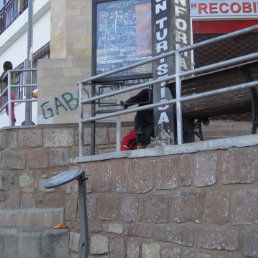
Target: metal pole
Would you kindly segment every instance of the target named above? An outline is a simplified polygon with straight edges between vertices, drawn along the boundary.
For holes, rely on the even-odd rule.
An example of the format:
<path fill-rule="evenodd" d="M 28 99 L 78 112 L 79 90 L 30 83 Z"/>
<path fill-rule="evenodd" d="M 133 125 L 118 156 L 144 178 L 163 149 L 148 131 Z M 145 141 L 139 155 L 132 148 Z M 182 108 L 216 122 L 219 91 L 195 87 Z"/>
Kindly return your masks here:
<path fill-rule="evenodd" d="M 9 126 L 13 125 L 12 124 L 12 112 L 11 97 L 11 86 L 10 88 L 11 82 L 11 72 L 12 71 L 8 70 L 7 78 L 8 82 L 8 86 L 7 84 L 8 90 L 7 94 L 8 98 L 8 103 L 9 119 Z"/>
<path fill-rule="evenodd" d="M 79 134 L 78 132 L 79 136 L 79 157 L 82 157 L 83 155 L 83 121 L 82 123 L 83 116 L 83 112 L 81 100 L 82 100 L 82 85 L 80 82 L 79 87 L 79 92 L 78 96 L 79 94 L 78 100 L 79 98 L 79 121 L 78 126 Z"/>
<path fill-rule="evenodd" d="M 117 116 L 116 127 L 116 150 L 117 152 L 121 150 L 121 121 L 120 116 Z M 120 103 L 120 95 L 118 95 L 117 98 L 117 109 L 121 108 L 119 107 Z M 119 91 L 121 87 L 119 85 L 118 89 Z"/>
<path fill-rule="evenodd" d="M 87 213 L 86 194 L 86 184 L 85 180 L 86 180 L 85 176 L 85 172 L 82 172 L 81 176 L 78 178 L 79 192 L 79 203 L 80 223 L 81 243 L 82 246 L 81 251 L 81 258 L 88 258 L 88 220 Z"/>
<path fill-rule="evenodd" d="M 96 125 L 95 121 L 92 121 L 91 124 L 91 155 L 95 155 L 95 139 L 96 129 Z M 92 101 L 91 104 L 91 117 L 95 117 L 95 112 L 96 108 L 95 101 Z M 95 86 L 92 82 L 91 87 L 91 96 L 94 97 L 95 95 Z"/>
<path fill-rule="evenodd" d="M 180 53 L 176 51 L 175 56 L 175 61 L 176 79 L 176 109 L 177 127 L 177 142 L 178 144 L 182 144 L 183 142 L 183 136 L 182 117 L 182 107 L 180 99 L 181 99 L 181 87 L 180 68 Z"/>
<path fill-rule="evenodd" d="M 32 20 L 33 0 L 28 0 L 28 16 L 27 35 L 27 62 L 26 67 L 27 69 L 31 69 L 31 63 L 30 56 L 32 41 Z M 25 125 L 31 125 L 32 123 L 32 106 L 31 102 L 26 102 L 25 107 L 25 121 L 22 123 Z M 28 87 L 26 89 L 26 99 L 31 99 L 31 89 L 32 88 Z M 29 72 L 27 72 L 26 82 L 27 84 L 31 84 L 31 71 Z"/>

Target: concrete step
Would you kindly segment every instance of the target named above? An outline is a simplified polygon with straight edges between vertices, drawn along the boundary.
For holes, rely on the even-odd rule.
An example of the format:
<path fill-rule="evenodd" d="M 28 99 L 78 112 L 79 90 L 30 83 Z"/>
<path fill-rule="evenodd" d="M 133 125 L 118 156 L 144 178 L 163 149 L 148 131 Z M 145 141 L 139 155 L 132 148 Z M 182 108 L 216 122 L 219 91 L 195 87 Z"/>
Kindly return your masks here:
<path fill-rule="evenodd" d="M 69 248 L 69 234 L 67 229 L 56 229 L 30 228 L 0 227 L 0 257 L 3 258 L 68 258 Z"/>
<path fill-rule="evenodd" d="M 58 224 L 63 224 L 64 222 L 64 212 L 63 208 L 36 208 L 32 209 L 22 209 L 4 210 L 0 210 L 0 227 L 9 227 L 7 226 L 15 227 L 50 228 Z"/>
<path fill-rule="evenodd" d="M 251 133 L 252 123 L 250 122 L 244 122 L 224 121 L 211 121 L 209 125 L 207 126 L 202 126 L 203 133 L 204 137 L 205 140 L 209 140 L 223 138 L 236 137 L 234 136 L 250 135 Z"/>

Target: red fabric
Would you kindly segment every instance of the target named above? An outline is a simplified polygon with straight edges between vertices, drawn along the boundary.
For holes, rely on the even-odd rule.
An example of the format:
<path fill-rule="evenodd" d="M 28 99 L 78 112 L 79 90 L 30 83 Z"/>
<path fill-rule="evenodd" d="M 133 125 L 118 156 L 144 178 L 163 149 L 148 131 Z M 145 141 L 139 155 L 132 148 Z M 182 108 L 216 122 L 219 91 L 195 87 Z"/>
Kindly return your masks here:
<path fill-rule="evenodd" d="M 121 143 L 121 151 L 132 150 L 133 150 L 137 149 L 136 138 L 136 133 L 134 129 L 132 130 L 131 130 L 129 134 L 125 136 Z"/>
<path fill-rule="evenodd" d="M 12 118 L 16 123 L 16 119 L 14 111 L 14 102 L 11 103 L 12 107 Z M 16 99 L 16 95 L 13 93 L 11 93 L 11 100 L 15 100 Z M 8 101 L 8 93 L 4 95 L 4 98 L 6 104 Z M 6 108 L 6 112 L 9 117 L 8 109 L 8 105 Z"/>

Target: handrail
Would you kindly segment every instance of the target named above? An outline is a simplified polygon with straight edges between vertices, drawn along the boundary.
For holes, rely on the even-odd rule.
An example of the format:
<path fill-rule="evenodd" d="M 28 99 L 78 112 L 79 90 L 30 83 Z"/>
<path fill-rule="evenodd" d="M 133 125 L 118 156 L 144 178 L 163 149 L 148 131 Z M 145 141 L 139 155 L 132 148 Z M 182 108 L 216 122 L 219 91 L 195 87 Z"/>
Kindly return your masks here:
<path fill-rule="evenodd" d="M 192 100 L 233 91 L 245 88 L 249 88 L 258 86 L 258 81 L 249 82 L 223 88 L 185 96 L 181 97 L 181 80 L 189 78 L 189 76 L 211 71 L 215 69 L 224 68 L 230 65 L 234 65 L 253 60 L 258 60 L 258 52 L 212 64 L 181 72 L 180 67 L 180 54 L 186 51 L 189 51 L 213 43 L 230 38 L 242 35 L 249 32 L 258 30 L 258 24 L 250 27 L 214 38 L 173 50 L 165 54 L 159 55 L 137 63 L 108 72 L 98 75 L 93 76 L 87 79 L 78 82 L 79 88 L 79 116 L 80 114 L 79 123 L 79 157 L 82 157 L 82 135 L 83 123 L 93 122 L 115 116 L 118 116 L 147 109 L 151 109 L 170 104 L 176 104 L 177 130 L 178 145 L 183 143 L 182 134 L 182 110 L 181 103 Z M 139 84 L 122 89 L 86 99 L 82 99 L 82 87 L 102 78 L 145 64 L 167 57 L 171 56 L 175 54 L 175 74 L 166 76 L 161 78 Z M 85 104 L 94 103 L 98 100 L 128 92 L 134 90 L 143 88 L 152 85 L 154 86 L 164 81 L 168 82 L 175 81 L 176 89 L 176 98 L 162 102 L 150 104 L 144 106 L 117 111 L 107 114 L 96 116 L 92 115 L 92 117 L 87 118 L 83 118 L 83 110 L 82 105 Z"/>
<path fill-rule="evenodd" d="M 12 73 L 23 72 L 31 72 L 39 70 L 36 68 L 25 68 L 23 69 L 16 69 L 8 70 L 7 75 L 8 82 L 7 86 L 0 95 L 0 98 L 2 98 L 6 92 L 11 92 L 12 87 L 13 88 L 17 88 L 22 87 L 22 88 L 31 87 L 37 87 L 38 85 L 37 83 L 33 83 L 29 84 L 25 83 L 26 84 L 11 84 L 11 80 L 12 76 L 11 75 Z M 11 127 L 12 117 L 12 103 L 18 103 L 25 102 L 23 103 L 30 102 L 37 102 L 38 100 L 33 98 L 29 99 L 18 99 L 12 100 L 9 96 L 7 103 L 4 104 L 0 109 L 0 114 L 8 105 L 9 115 L 9 124 Z"/>

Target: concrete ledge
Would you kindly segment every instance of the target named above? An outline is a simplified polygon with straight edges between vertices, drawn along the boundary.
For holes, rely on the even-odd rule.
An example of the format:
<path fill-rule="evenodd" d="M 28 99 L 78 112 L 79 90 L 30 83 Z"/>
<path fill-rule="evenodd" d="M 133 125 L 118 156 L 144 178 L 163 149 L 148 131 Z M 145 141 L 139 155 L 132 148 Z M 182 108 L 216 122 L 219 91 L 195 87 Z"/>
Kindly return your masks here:
<path fill-rule="evenodd" d="M 18 228 L 0 227 L 0 257 L 17 257 L 21 258 L 36 257 L 42 257 L 55 258 L 57 257 L 68 258 L 68 253 L 69 233 L 67 229 L 44 229 Z"/>
<path fill-rule="evenodd" d="M 196 153 L 194 152 L 204 151 L 233 148 L 237 147 L 238 148 L 251 146 L 258 145 L 258 135 L 257 134 L 253 135 L 250 135 L 228 138 L 213 140 L 178 145 L 164 146 L 166 147 L 159 146 L 152 148 L 142 150 L 126 151 L 107 153 L 98 155 L 78 157 L 70 159 L 70 163 L 78 163 L 85 162 L 98 161 L 110 159 L 123 158 L 135 158 L 157 156 L 163 156 L 177 154 Z"/>

